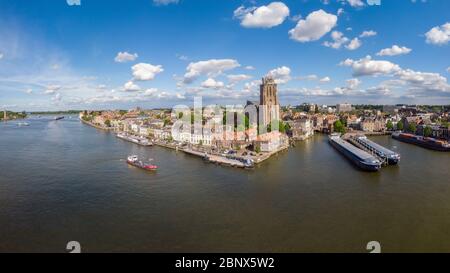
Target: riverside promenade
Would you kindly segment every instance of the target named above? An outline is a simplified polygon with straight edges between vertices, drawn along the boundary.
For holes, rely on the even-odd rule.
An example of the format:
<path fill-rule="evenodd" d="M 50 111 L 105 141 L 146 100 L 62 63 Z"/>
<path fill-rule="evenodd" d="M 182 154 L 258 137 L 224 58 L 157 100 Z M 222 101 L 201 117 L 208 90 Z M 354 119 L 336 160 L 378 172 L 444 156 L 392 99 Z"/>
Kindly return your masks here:
<path fill-rule="evenodd" d="M 93 124 L 92 122 L 90 122 L 82 119 L 82 118 L 78 119 L 83 123 L 92 127 L 103 130 L 109 131 L 113 131 L 115 129 L 111 127 L 98 126 L 100 125 Z"/>
<path fill-rule="evenodd" d="M 207 157 L 208 161 L 212 163 L 216 163 L 216 164 L 242 168 L 246 168 L 245 164 L 241 161 L 237 159 L 229 158 L 221 154 L 217 153 L 210 153 L 202 151 L 197 151 L 190 148 L 181 148 L 178 146 L 173 144 L 156 141 L 153 143 L 158 146 L 167 148 L 171 149 L 202 158 Z M 271 152 L 259 154 L 260 155 L 246 157 L 252 159 L 255 164 L 260 164 L 268 159 L 273 156 L 279 153 L 288 149 L 290 145 L 284 145 L 276 150 Z M 242 157 L 243 160 L 247 158 Z"/>

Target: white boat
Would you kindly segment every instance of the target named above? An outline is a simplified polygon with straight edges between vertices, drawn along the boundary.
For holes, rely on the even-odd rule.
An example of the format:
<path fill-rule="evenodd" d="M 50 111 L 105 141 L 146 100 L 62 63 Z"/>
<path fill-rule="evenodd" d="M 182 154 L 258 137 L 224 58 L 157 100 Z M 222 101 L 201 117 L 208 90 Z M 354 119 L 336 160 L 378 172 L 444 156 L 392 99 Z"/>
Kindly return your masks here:
<path fill-rule="evenodd" d="M 23 126 L 30 126 L 29 123 L 25 122 L 20 122 L 19 121 L 18 126 L 22 127 Z"/>
<path fill-rule="evenodd" d="M 116 135 L 118 136 L 117 137 L 122 139 L 139 145 L 146 146 L 152 146 L 153 144 L 146 138 L 141 136 L 137 136 L 129 135 L 125 133 L 120 133 Z"/>

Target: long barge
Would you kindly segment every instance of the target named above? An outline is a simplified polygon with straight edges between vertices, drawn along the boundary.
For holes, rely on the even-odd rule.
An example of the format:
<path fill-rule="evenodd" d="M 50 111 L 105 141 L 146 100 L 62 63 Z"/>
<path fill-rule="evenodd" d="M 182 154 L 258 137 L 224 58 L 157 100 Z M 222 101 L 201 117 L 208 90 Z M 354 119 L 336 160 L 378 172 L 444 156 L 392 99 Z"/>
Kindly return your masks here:
<path fill-rule="evenodd" d="M 377 143 L 372 141 L 365 136 L 355 136 L 354 139 L 356 141 L 369 151 L 372 152 L 379 157 L 385 161 L 387 161 L 387 164 L 392 165 L 398 164 L 400 160 L 400 154 L 388 149 L 381 145 Z"/>
<path fill-rule="evenodd" d="M 138 137 L 130 135 L 124 133 L 120 133 L 116 135 L 118 138 L 137 144 L 143 146 L 151 146 L 154 144 L 151 142 L 147 139 L 143 137 Z"/>
<path fill-rule="evenodd" d="M 329 138 L 330 144 L 337 150 L 342 153 L 345 157 L 362 170 L 367 171 L 375 172 L 381 169 L 381 162 L 376 158 L 372 155 L 360 149 L 344 140 L 338 135 L 332 134 Z"/>
<path fill-rule="evenodd" d="M 450 145 L 448 142 L 435 139 L 436 138 L 425 137 L 417 135 L 406 133 L 405 133 L 396 132 L 392 134 L 392 138 L 403 142 L 420 146 L 428 149 L 445 152 L 450 152 Z"/>

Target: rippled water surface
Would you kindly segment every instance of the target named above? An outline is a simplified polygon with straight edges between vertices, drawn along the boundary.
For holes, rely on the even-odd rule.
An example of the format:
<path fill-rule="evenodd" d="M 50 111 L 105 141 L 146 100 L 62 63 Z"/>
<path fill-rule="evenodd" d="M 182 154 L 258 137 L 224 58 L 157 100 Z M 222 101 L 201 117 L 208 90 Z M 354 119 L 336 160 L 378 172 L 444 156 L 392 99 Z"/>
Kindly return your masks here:
<path fill-rule="evenodd" d="M 327 143 L 326 138 L 319 135 L 277 155 L 254 170 L 243 170 L 209 164 L 196 157 L 158 147 L 140 147 L 118 139 L 112 134 L 83 125 L 76 118 L 54 121 L 46 116 L 29 118 L 30 127 L 19 127 L 15 121 L 0 124 L 0 251 L 64 252 L 67 241 L 75 240 L 80 242 L 84 251 L 119 252 L 308 252 L 364 252 L 368 241 L 376 240 L 382 243 L 382 251 L 450 251 L 450 154 L 436 152 L 396 141 L 386 136 L 373 138 L 377 142 L 401 153 L 403 159 L 399 165 L 385 168 L 380 173 L 365 173 L 356 169 Z M 124 160 L 128 154 L 137 154 L 144 158 L 151 158 L 160 168 L 157 173 L 150 173 L 128 166 Z"/>

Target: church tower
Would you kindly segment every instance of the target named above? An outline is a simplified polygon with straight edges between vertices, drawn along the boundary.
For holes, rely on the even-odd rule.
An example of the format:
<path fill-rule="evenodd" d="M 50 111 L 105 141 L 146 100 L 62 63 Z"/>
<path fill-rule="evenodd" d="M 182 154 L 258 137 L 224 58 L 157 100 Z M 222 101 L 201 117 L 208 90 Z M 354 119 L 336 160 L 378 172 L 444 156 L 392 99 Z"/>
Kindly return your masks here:
<path fill-rule="evenodd" d="M 260 86 L 260 105 L 259 110 L 263 112 L 259 114 L 262 119 L 261 124 L 265 126 L 271 123 L 272 120 L 279 120 L 280 118 L 279 103 L 277 93 L 277 85 L 275 81 L 272 77 L 267 76 L 267 77 L 262 78 L 262 83 Z"/>

